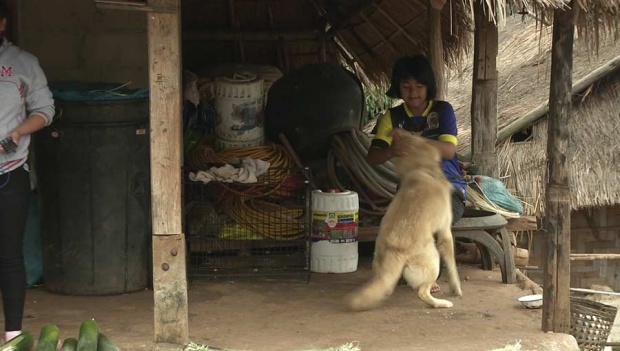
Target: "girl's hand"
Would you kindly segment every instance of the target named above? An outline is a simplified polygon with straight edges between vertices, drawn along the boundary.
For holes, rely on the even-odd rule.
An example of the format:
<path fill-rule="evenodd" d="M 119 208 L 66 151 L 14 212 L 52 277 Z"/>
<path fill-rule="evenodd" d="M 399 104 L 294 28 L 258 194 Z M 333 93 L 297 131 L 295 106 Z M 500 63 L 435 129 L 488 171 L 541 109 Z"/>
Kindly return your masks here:
<path fill-rule="evenodd" d="M 15 145 L 19 145 L 19 141 L 21 137 L 21 136 L 17 131 L 13 131 L 6 137 L 11 139 L 15 144 Z M 1 145 L 0 147 L 0 152 L 5 153 L 6 153 L 6 151 Z"/>
<path fill-rule="evenodd" d="M 15 130 L 9 134 L 9 138 L 10 136 L 11 138 L 16 145 L 20 145 L 19 144 L 21 138 L 21 134 L 16 130 Z"/>

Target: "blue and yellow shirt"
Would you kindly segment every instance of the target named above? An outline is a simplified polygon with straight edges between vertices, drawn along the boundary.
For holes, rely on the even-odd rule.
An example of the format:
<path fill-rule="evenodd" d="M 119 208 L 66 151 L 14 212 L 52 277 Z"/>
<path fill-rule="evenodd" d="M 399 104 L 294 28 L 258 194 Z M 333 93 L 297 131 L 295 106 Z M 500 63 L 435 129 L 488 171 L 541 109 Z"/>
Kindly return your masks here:
<path fill-rule="evenodd" d="M 372 146 L 383 148 L 389 148 L 392 142 L 392 138 L 388 136 L 393 128 L 402 128 L 413 133 L 430 139 L 453 143 L 456 147 L 457 143 L 457 127 L 455 114 L 453 108 L 448 102 L 437 100 L 431 100 L 427 108 L 422 115 L 414 115 L 404 103 L 396 107 L 389 109 L 381 118 L 378 123 L 375 137 L 372 142 Z M 466 195 L 466 183 L 463 178 L 458 163 L 456 155 L 451 159 L 442 159 L 442 168 L 446 177 L 456 188 L 462 192 L 464 199 Z"/>

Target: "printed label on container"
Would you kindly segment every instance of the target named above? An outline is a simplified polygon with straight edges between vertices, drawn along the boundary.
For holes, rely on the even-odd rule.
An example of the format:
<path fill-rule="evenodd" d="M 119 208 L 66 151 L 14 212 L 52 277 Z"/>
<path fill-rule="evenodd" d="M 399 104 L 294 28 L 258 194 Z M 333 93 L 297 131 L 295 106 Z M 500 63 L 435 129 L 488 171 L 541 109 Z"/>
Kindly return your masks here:
<path fill-rule="evenodd" d="M 328 240 L 333 243 L 348 243 L 357 241 L 358 225 L 358 211 L 327 212 L 315 211 L 312 216 L 312 241 Z"/>

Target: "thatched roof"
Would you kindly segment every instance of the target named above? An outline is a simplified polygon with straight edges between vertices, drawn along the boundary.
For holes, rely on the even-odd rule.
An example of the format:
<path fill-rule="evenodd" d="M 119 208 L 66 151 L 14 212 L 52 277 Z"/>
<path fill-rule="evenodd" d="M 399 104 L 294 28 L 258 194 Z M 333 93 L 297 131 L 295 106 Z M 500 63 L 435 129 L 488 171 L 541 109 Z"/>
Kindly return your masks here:
<path fill-rule="evenodd" d="M 571 188 L 573 208 L 611 205 L 620 203 L 620 175 L 617 170 L 620 157 L 620 74 L 616 73 L 601 83 L 597 84 L 573 104 L 572 141 L 571 146 L 573 151 Z M 498 102 L 498 124 L 500 129 L 546 101 L 549 95 L 551 28 L 536 28 L 535 24 L 510 19 L 506 29 L 500 33 L 500 48 L 498 60 L 499 81 Z M 546 121 L 543 119 L 535 125 L 532 140 L 524 142 L 507 142 L 500 147 L 499 152 L 501 175 L 506 176 L 506 185 L 532 207 L 527 207 L 528 214 L 541 213 L 544 202 L 544 172 L 546 168 Z M 465 154 L 470 152 L 471 65 L 450 80 L 448 97 L 455 106 L 459 124 L 459 153 Z M 590 50 L 587 44 L 578 40 L 575 45 L 573 71 L 573 83 L 620 54 L 620 44 L 613 41 L 611 37 L 602 37 L 598 54 Z"/>
<path fill-rule="evenodd" d="M 397 57 L 419 53 L 429 53 L 429 0 L 183 0 L 182 5 L 183 47 L 184 67 L 191 70 L 199 70 L 207 65 L 235 63 L 247 63 L 276 66 L 284 72 L 323 60 L 332 61 L 343 58 L 351 63 L 355 61 L 369 76 L 379 78 L 390 74 L 391 68 Z M 451 67 L 464 62 L 462 58 L 470 51 L 471 45 L 473 0 L 448 0 L 441 13 L 444 50 L 444 61 Z M 578 24 L 583 33 L 595 38 L 602 33 L 619 30 L 620 0 L 575 0 L 579 5 Z M 554 8 L 564 6 L 567 0 L 509 0 L 505 1 L 484 1 L 485 6 L 497 6 L 496 10 L 488 13 L 501 25 L 508 13 L 527 13 L 545 22 Z"/>

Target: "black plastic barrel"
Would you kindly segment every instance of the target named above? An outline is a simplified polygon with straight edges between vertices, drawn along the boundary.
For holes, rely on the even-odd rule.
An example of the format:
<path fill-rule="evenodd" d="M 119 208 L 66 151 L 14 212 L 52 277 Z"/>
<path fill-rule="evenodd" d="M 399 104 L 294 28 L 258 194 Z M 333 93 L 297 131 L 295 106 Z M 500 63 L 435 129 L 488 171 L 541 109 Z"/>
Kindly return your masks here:
<path fill-rule="evenodd" d="M 54 293 L 77 295 L 97 295 L 118 294 L 145 289 L 149 283 L 151 248 L 149 158 L 149 135 L 148 131 L 149 107 L 148 99 L 123 101 L 73 102 L 56 100 L 57 112 L 63 114 L 51 125 L 35 134 L 35 163 L 41 208 L 41 229 L 45 288 Z"/>
<path fill-rule="evenodd" d="M 273 141 L 279 141 L 279 134 L 283 132 L 298 155 L 305 160 L 325 159 L 330 148 L 332 134 L 359 128 L 365 105 L 363 88 L 358 78 L 352 73 L 335 62 L 329 62 L 304 66 L 283 76 L 274 83 L 269 90 L 265 116 L 265 132 L 268 138 Z"/>

